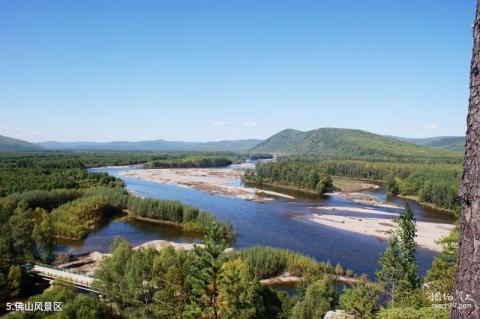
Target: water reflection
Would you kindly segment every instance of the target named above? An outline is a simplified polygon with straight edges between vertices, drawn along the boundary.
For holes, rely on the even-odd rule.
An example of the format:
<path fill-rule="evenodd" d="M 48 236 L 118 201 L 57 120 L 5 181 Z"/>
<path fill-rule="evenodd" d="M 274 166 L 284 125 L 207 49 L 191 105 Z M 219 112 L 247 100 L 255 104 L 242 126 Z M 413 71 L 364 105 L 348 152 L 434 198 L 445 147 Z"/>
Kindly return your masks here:
<path fill-rule="evenodd" d="M 143 222 L 131 219 L 121 218 L 117 218 L 112 221 L 106 226 L 98 230 L 91 232 L 85 240 L 81 241 L 58 241 L 57 246 L 57 251 L 64 252 L 75 255 L 82 255 L 94 251 L 107 252 L 112 241 L 117 236 L 121 236 L 129 241 L 132 246 L 136 246 L 145 242 L 159 239 L 184 243 L 201 241 L 201 236 L 193 233 L 183 232 L 180 228 L 159 224 Z"/>

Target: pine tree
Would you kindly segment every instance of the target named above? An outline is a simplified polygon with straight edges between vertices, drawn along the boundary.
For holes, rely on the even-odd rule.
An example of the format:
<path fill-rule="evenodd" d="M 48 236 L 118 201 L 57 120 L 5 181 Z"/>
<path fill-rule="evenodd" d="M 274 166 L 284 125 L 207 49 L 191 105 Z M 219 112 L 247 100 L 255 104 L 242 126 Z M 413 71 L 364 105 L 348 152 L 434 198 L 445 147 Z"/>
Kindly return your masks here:
<path fill-rule="evenodd" d="M 359 283 L 355 284 L 352 288 L 348 288 L 344 289 L 343 293 L 340 297 L 340 308 L 344 310 L 349 314 L 359 319 L 366 319 L 375 318 L 375 315 L 378 310 L 377 304 L 378 300 L 377 292 L 373 284 L 369 282 L 366 277 L 362 277 Z"/>
<path fill-rule="evenodd" d="M 331 278 L 325 275 L 323 278 L 315 282 L 308 287 L 304 296 L 303 299 L 296 304 L 292 311 L 292 319 L 312 319 L 323 318 L 328 311 L 333 309 L 337 305 L 338 297 L 335 281 Z"/>
<path fill-rule="evenodd" d="M 453 294 L 453 290 L 455 285 L 455 278 L 458 255 L 458 226 L 455 226 L 449 235 L 441 239 L 439 242 L 442 246 L 442 252 L 435 257 L 432 263 L 432 268 L 426 273 L 425 282 L 428 283 L 428 290 L 434 292 L 439 292 L 442 294 Z"/>
<path fill-rule="evenodd" d="M 247 264 L 238 258 L 232 261 L 227 262 L 223 264 L 220 285 L 219 296 L 221 317 L 225 319 L 251 319 L 263 317 L 265 311 L 262 298 L 260 294 L 261 290 L 261 286 L 259 282 L 253 275 L 248 268 Z"/>
<path fill-rule="evenodd" d="M 376 274 L 377 279 L 384 291 L 388 296 L 393 305 L 397 301 L 398 297 L 398 290 L 403 276 L 401 263 L 401 258 L 399 248 L 399 243 L 396 234 L 393 234 L 389 239 L 389 244 L 383 255 L 381 256 L 380 261 L 381 270 L 378 272 Z"/>
<path fill-rule="evenodd" d="M 189 302 L 184 313 L 185 318 L 220 319 L 219 311 L 220 307 L 219 298 L 219 287 L 221 276 L 222 265 L 224 260 L 223 253 L 227 246 L 226 242 L 222 237 L 222 229 L 218 224 L 214 223 L 207 231 L 203 241 L 204 247 L 196 246 L 194 249 L 195 259 L 190 272 L 189 280 L 192 287 L 192 291 Z"/>
<path fill-rule="evenodd" d="M 404 271 L 407 287 L 406 286 L 407 291 L 412 292 L 416 291 L 420 286 L 420 281 L 417 269 L 416 258 L 416 251 L 417 245 L 415 241 L 416 235 L 416 221 L 413 212 L 407 202 L 405 210 L 399 217 L 399 223 L 400 251 L 402 259 L 403 273 Z"/>
<path fill-rule="evenodd" d="M 159 255 L 155 257 L 153 265 L 153 278 L 152 283 L 156 290 L 154 296 L 154 302 L 156 306 L 155 314 L 157 318 L 180 319 L 188 301 L 188 296 L 190 291 L 187 279 L 188 274 L 190 270 L 192 261 L 192 257 L 190 253 L 182 250 L 176 250 L 172 247 L 166 247 L 161 250 Z"/>
<path fill-rule="evenodd" d="M 408 204 L 407 204 L 404 212 L 400 213 L 399 224 L 395 232 L 389 239 L 389 245 L 380 260 L 381 269 L 377 274 L 377 278 L 384 290 L 390 298 L 392 305 L 398 305 L 405 302 L 410 305 L 414 301 L 411 297 L 415 297 L 420 287 L 420 281 L 417 269 L 416 260 L 416 249 L 417 245 L 415 241 L 416 233 L 416 223 L 413 212 Z"/>

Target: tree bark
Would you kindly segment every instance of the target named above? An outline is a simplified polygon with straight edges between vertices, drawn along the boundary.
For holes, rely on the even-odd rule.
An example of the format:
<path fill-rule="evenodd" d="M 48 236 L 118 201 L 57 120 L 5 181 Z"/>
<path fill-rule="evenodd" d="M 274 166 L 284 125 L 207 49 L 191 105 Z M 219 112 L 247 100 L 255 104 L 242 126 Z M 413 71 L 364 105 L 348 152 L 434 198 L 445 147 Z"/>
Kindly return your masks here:
<path fill-rule="evenodd" d="M 459 245 L 459 258 L 457 266 L 456 282 L 454 300 L 452 305 L 451 318 L 459 319 L 472 318 L 480 319 L 480 6 L 480 0 L 478 0 L 477 5 L 475 22 L 473 27 L 474 43 L 470 76 L 470 93 L 467 123 L 467 133 L 463 179 L 461 191 L 462 205 Z"/>

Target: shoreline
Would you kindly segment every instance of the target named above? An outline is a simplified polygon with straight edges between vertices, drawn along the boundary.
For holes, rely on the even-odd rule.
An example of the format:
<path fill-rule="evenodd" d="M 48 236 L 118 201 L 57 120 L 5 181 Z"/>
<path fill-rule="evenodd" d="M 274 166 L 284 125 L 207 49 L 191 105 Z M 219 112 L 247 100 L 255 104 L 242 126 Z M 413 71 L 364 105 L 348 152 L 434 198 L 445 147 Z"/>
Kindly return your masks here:
<path fill-rule="evenodd" d="M 273 286 L 283 284 L 290 284 L 295 285 L 303 280 L 303 278 L 298 276 L 290 275 L 289 273 L 286 273 L 273 277 L 260 280 L 260 284 L 266 286 Z M 352 284 L 356 284 L 356 283 L 360 282 L 360 280 L 354 277 L 348 277 L 341 275 L 334 275 L 332 274 L 330 275 L 336 277 L 337 281 L 341 283 Z"/>
<path fill-rule="evenodd" d="M 54 235 L 54 239 L 56 240 L 65 241 L 76 241 L 76 242 L 84 240 L 86 238 L 78 237 L 77 238 L 65 236 L 59 235 Z"/>
<path fill-rule="evenodd" d="M 377 207 L 396 209 L 400 209 L 403 208 L 391 202 L 387 202 L 380 200 L 374 196 L 363 193 L 353 192 L 334 192 L 332 193 L 328 193 L 325 195 L 334 196 L 360 204 L 369 205 Z"/>
<path fill-rule="evenodd" d="M 342 191 L 324 194 L 328 196 L 334 196 L 358 204 L 358 207 L 338 207 L 334 206 L 326 207 L 315 207 L 316 211 L 310 215 L 305 216 L 305 220 L 343 230 L 374 237 L 385 242 L 397 225 L 396 221 L 402 208 L 394 203 L 382 201 L 371 195 L 357 191 L 346 192 Z M 192 188 L 212 194 L 232 197 L 259 202 L 274 199 L 268 196 L 278 196 L 289 199 L 294 197 L 273 191 L 250 187 L 245 187 L 237 182 L 243 175 L 243 171 L 221 168 L 223 169 L 164 169 L 130 170 L 120 173 L 120 175 L 133 177 L 139 179 Z M 454 225 L 437 222 L 417 221 L 417 243 L 419 247 L 438 252 L 441 251 L 441 246 L 435 242 L 449 233 Z M 361 190 L 370 189 L 378 189 L 378 185 L 363 182 L 352 182 L 347 178 L 341 178 L 343 183 L 352 189 L 356 187 Z M 173 222 L 153 220 L 147 217 L 133 216 L 136 220 L 172 225 L 178 227 L 183 227 Z M 312 194 L 311 191 L 283 185 L 270 185 L 275 188 L 293 191 L 300 191 Z"/>
<path fill-rule="evenodd" d="M 92 251 L 84 255 L 78 257 L 73 260 L 67 262 L 56 266 L 61 269 L 66 269 L 86 275 L 93 276 L 96 270 L 100 265 L 104 258 L 111 256 L 111 253 L 103 253 L 96 251 Z M 189 251 L 194 249 L 194 246 L 198 246 L 203 247 L 204 245 L 200 243 L 181 243 L 165 240 L 152 240 L 143 243 L 139 245 L 132 247 L 132 250 L 147 249 L 154 249 L 158 251 L 168 247 L 171 247 L 176 250 L 182 250 Z"/>
<path fill-rule="evenodd" d="M 393 212 L 382 210 L 381 207 L 376 208 L 364 207 L 316 207 L 317 212 L 310 215 L 307 219 L 318 224 L 356 233 L 375 237 L 383 241 L 387 241 L 389 237 L 395 230 L 397 226 L 397 219 L 400 212 Z M 453 228 L 454 224 L 446 224 L 433 222 L 417 221 L 417 235 L 416 240 L 418 247 L 437 252 L 441 252 L 442 246 L 436 242 L 443 237 L 447 236 Z"/>
<path fill-rule="evenodd" d="M 341 190 L 323 194 L 324 195 L 332 195 L 341 196 L 346 199 L 362 204 L 371 204 L 377 206 L 379 206 L 373 202 L 382 202 L 374 197 L 358 192 L 370 189 L 377 189 L 381 187 L 377 184 L 384 184 L 384 181 L 355 178 L 336 176 L 332 176 L 332 178 L 368 183 L 370 186 L 352 191 L 345 191 Z M 395 195 L 394 197 L 410 200 L 425 208 L 431 209 L 435 211 L 435 213 L 456 217 L 458 216 L 458 213 L 452 210 L 442 208 L 430 203 L 420 201 L 419 196 L 409 195 Z M 260 187 L 264 185 L 268 187 L 277 188 L 281 190 L 303 193 L 307 195 L 322 196 L 315 193 L 314 191 L 287 185 L 266 183 L 260 184 L 255 184 L 254 182 L 246 181 L 251 184 Z M 368 200 L 358 200 L 352 197 L 360 196 L 360 195 L 371 198 Z M 392 203 L 384 207 L 399 208 L 400 206 Z"/>
<path fill-rule="evenodd" d="M 170 221 L 162 220 L 146 217 L 136 215 L 130 212 L 127 213 L 129 213 L 128 218 L 132 218 L 132 219 L 145 222 L 158 224 L 176 227 L 181 228 L 183 229 L 184 225 L 181 223 L 177 223 Z"/>
<path fill-rule="evenodd" d="M 294 199 L 293 196 L 272 191 L 255 188 L 236 185 L 243 175 L 243 170 L 228 168 L 177 168 L 173 169 L 140 169 L 128 170 L 119 174 L 121 176 L 125 176 L 165 184 L 175 185 L 181 187 L 192 188 L 215 195 L 233 197 L 241 199 L 259 202 L 271 200 L 275 197 L 279 197 L 289 199 Z"/>
<path fill-rule="evenodd" d="M 439 213 L 455 217 L 458 217 L 459 213 L 456 212 L 456 211 L 439 207 L 433 204 L 421 201 L 420 200 L 418 196 L 410 195 L 394 195 L 400 198 L 414 201 L 418 204 L 426 208 L 432 209 Z"/>

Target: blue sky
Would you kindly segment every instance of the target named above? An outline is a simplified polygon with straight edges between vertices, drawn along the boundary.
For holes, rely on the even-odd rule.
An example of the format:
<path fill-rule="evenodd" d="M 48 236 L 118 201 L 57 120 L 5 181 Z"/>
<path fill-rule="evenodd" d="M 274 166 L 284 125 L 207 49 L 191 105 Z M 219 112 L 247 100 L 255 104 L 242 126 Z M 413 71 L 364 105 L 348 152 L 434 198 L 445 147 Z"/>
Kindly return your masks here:
<path fill-rule="evenodd" d="M 382 134 L 416 137 L 464 134 L 468 99 L 468 79 L 472 42 L 471 28 L 475 9 L 475 0 L 412 0 L 408 1 L 362 0 L 287 1 L 279 0 L 157 0 L 145 1 L 104 0 L 50 1 L 0 0 L 0 134 L 34 141 L 57 140 L 67 141 L 78 140 L 98 141 L 156 139 L 197 141 L 251 138 L 265 138 L 285 128 L 307 130 L 322 127 L 358 128 Z"/>

